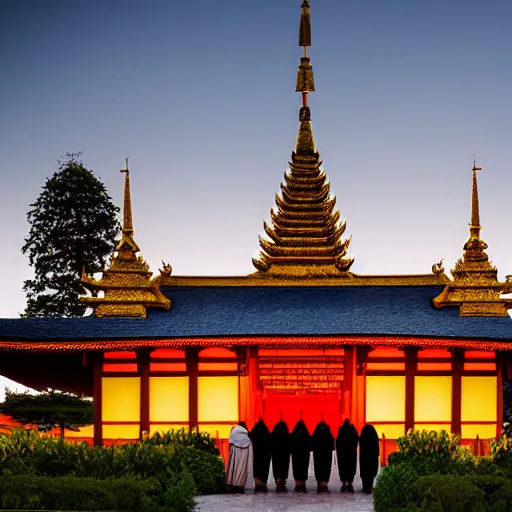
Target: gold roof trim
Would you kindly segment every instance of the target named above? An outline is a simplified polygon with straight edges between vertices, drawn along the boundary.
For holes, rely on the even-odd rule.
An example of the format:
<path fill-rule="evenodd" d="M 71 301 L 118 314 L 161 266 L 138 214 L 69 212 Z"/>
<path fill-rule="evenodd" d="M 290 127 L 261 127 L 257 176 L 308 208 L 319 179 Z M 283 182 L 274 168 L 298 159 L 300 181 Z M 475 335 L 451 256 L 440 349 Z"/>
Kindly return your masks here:
<path fill-rule="evenodd" d="M 508 308 L 512 307 L 511 301 L 499 297 L 506 287 L 506 283 L 499 283 L 497 276 L 497 268 L 492 265 L 486 252 L 488 246 L 480 237 L 481 230 L 478 192 L 477 171 L 483 170 L 474 163 L 472 181 L 472 201 L 470 231 L 470 237 L 463 247 L 464 251 L 463 255 L 457 262 L 451 272 L 454 280 L 450 281 L 440 295 L 433 299 L 434 305 L 438 308 L 449 306 L 458 306 L 460 316 L 504 317 L 508 315 Z"/>
<path fill-rule="evenodd" d="M 104 271 L 101 280 L 96 280 L 86 275 L 85 267 L 82 271 L 81 281 L 84 287 L 96 295 L 98 291 L 104 291 L 104 297 L 81 297 L 81 302 L 93 308 L 97 317 L 146 317 L 148 308 L 154 307 L 170 309 L 170 301 L 161 292 L 159 288 L 160 281 L 164 275 L 170 275 L 172 270 L 170 265 L 164 265 L 160 275 L 155 278 L 151 279 L 152 274 L 147 263 L 141 256 L 137 254 L 140 250 L 133 237 L 134 231 L 133 227 L 128 162 L 126 158 L 126 168 L 120 171 L 125 173 L 124 196 L 124 210 L 122 236 L 116 248 L 109 268 Z"/>
<path fill-rule="evenodd" d="M 299 113 L 299 126 L 295 150 L 289 163 L 290 169 L 284 176 L 284 183 L 281 183 L 281 194 L 275 197 L 276 209 L 271 211 L 271 224 L 264 222 L 264 230 L 270 241 L 260 236 L 259 243 L 261 250 L 259 257 L 253 259 L 253 263 L 258 271 L 255 275 L 271 279 L 321 279 L 340 278 L 345 279 L 353 277 L 349 270 L 354 260 L 346 256 L 351 239 L 342 239 L 346 224 L 340 221 L 340 213 L 335 208 L 336 198 L 331 196 L 330 186 L 325 173 L 320 167 L 322 162 L 315 144 L 311 121 L 311 114 L 307 99 L 308 93 L 314 91 L 314 80 L 310 59 L 307 55 L 307 47 L 311 45 L 310 6 L 308 0 L 303 0 L 301 7 L 301 17 L 299 35 L 299 45 L 304 47 L 304 55 L 298 69 L 296 91 L 302 93 L 302 106 Z"/>

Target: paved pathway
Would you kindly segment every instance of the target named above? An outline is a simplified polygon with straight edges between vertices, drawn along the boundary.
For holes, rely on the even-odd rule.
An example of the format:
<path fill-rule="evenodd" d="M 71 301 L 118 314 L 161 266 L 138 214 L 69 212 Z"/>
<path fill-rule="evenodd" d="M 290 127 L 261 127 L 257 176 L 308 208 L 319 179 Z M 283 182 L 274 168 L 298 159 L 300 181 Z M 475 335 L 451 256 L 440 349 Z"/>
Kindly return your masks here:
<path fill-rule="evenodd" d="M 285 494 L 275 494 L 275 485 L 271 484 L 272 476 L 269 477 L 269 491 L 267 495 L 253 493 L 254 483 L 251 479 L 248 483 L 245 495 L 221 495 L 203 496 L 196 499 L 196 512 L 203 512 L 318 512 L 373 512 L 373 502 L 372 497 L 361 493 L 361 483 L 357 474 L 354 484 L 355 494 L 340 493 L 340 483 L 337 468 L 333 462 L 329 487 L 331 494 L 317 494 L 311 455 L 308 481 L 307 482 L 308 494 L 293 493 L 294 485 L 293 477 L 289 479 L 287 485 L 289 492 Z M 290 478 L 292 473 L 290 464 Z"/>

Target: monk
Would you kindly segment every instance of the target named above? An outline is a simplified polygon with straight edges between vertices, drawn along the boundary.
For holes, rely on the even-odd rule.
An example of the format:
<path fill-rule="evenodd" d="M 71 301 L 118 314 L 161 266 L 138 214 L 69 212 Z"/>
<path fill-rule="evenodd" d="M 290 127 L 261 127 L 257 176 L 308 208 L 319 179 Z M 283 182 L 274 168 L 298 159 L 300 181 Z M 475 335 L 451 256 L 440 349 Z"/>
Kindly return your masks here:
<path fill-rule="evenodd" d="M 253 475 L 255 482 L 255 493 L 261 492 L 265 493 L 268 491 L 267 484 L 270 467 L 271 457 L 271 434 L 268 428 L 262 418 L 260 418 L 249 434 L 253 447 Z"/>
<path fill-rule="evenodd" d="M 290 436 L 287 424 L 283 421 L 279 421 L 274 427 L 271 435 L 272 443 L 272 461 L 273 473 L 276 484 L 276 492 L 281 493 L 288 492 L 286 486 L 286 481 L 288 477 L 290 460 Z"/>
<path fill-rule="evenodd" d="M 372 492 L 374 480 L 378 472 L 379 462 L 379 440 L 378 435 L 374 427 L 370 424 L 366 424 L 362 429 L 359 440 L 359 450 L 360 472 L 363 487 L 362 491 L 367 494 L 371 494 Z"/>
<path fill-rule="evenodd" d="M 341 492 L 345 492 L 354 493 L 353 482 L 356 473 L 357 459 L 358 433 L 347 417 L 344 421 L 343 425 L 339 427 L 338 434 L 336 441 L 336 452 L 339 476 L 342 483 Z"/>
<path fill-rule="evenodd" d="M 328 484 L 330 477 L 332 462 L 332 453 L 334 449 L 334 438 L 331 432 L 329 425 L 322 421 L 315 427 L 312 437 L 312 446 L 314 458 L 314 463 L 315 477 L 317 481 L 317 493 L 329 493 Z"/>
<path fill-rule="evenodd" d="M 227 484 L 230 492 L 240 494 L 244 494 L 244 488 L 247 482 L 249 469 L 249 462 L 252 450 L 252 446 L 247 428 L 244 422 L 241 422 L 232 428 L 229 439 L 229 452 L 227 474 Z"/>
<path fill-rule="evenodd" d="M 307 492 L 306 485 L 306 481 L 308 477 L 308 473 L 311 447 L 311 436 L 304 421 L 302 419 L 297 422 L 291 434 L 291 450 L 293 474 L 295 481 L 295 492 Z"/>

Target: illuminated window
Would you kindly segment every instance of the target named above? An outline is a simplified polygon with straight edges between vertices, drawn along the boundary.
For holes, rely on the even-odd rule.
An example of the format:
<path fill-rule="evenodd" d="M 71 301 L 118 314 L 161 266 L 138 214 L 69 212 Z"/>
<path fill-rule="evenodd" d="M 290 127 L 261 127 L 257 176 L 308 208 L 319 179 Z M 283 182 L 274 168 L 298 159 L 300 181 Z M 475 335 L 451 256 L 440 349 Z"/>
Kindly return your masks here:
<path fill-rule="evenodd" d="M 149 377 L 150 393 L 150 421 L 170 423 L 175 422 L 189 422 L 189 381 L 188 377 Z"/>
<path fill-rule="evenodd" d="M 374 426 L 380 439 L 384 435 L 388 439 L 393 440 L 405 435 L 405 424 L 374 424 Z"/>
<path fill-rule="evenodd" d="M 449 376 L 415 376 L 415 396 L 414 400 L 415 422 L 425 422 L 434 424 L 440 421 L 451 421 L 452 395 L 452 378 Z M 420 424 L 417 428 L 421 428 Z"/>
<path fill-rule="evenodd" d="M 444 371 L 444 372 L 452 370 L 451 362 L 436 362 L 432 363 L 428 362 L 417 362 L 417 371 L 424 371 L 439 372 Z"/>
<path fill-rule="evenodd" d="M 237 422 L 239 417 L 238 404 L 238 377 L 234 376 L 218 377 L 213 377 L 205 376 L 203 377 L 198 377 L 198 421 L 212 423 L 217 422 L 230 421 Z"/>
<path fill-rule="evenodd" d="M 462 422 L 497 421 L 497 377 L 487 376 L 474 377 L 462 376 L 462 414 L 461 418 Z"/>
<path fill-rule="evenodd" d="M 139 439 L 139 424 L 136 425 L 103 425 L 103 439 Z"/>
<path fill-rule="evenodd" d="M 140 421 L 140 377 L 102 377 L 102 417 L 103 421 L 121 422 L 128 421 Z"/>
<path fill-rule="evenodd" d="M 370 423 L 373 422 L 405 421 L 405 376 L 366 376 L 366 421 Z"/>
<path fill-rule="evenodd" d="M 233 424 L 202 424 L 198 426 L 199 432 L 209 433 L 213 438 L 224 439 L 228 439 L 232 428 L 236 422 L 233 422 Z"/>

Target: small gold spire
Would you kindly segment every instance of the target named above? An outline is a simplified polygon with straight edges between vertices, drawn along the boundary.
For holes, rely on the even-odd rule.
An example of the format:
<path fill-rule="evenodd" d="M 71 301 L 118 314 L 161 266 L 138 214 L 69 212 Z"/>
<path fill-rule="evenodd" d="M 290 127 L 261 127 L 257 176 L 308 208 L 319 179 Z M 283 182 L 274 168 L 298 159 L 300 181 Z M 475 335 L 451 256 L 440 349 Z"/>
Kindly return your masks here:
<path fill-rule="evenodd" d="M 303 107 L 307 105 L 307 97 L 304 93 L 315 92 L 313 71 L 310 63 L 310 59 L 307 55 L 307 47 L 311 45 L 311 35 L 310 6 L 308 0 L 304 0 L 301 7 L 301 16 L 299 34 L 299 45 L 304 48 L 304 56 L 300 58 L 300 63 L 297 74 L 296 87 L 296 92 L 303 92 Z"/>
<path fill-rule="evenodd" d="M 507 316 L 508 302 L 500 297 L 504 285 L 498 282 L 496 267 L 492 265 L 486 252 L 488 245 L 480 237 L 480 219 L 478 189 L 476 172 L 483 170 L 474 163 L 472 173 L 472 201 L 470 231 L 470 237 L 463 246 L 464 254 L 456 263 L 452 271 L 453 279 L 433 301 L 436 307 L 455 306 L 459 307 L 459 316 L 489 316 L 502 317 Z"/>
<path fill-rule="evenodd" d="M 128 158 L 126 158 L 126 168 L 121 170 L 120 172 L 125 173 L 124 196 L 124 211 L 123 234 L 132 235 L 134 231 L 133 229 L 131 201 L 129 173 Z"/>
<path fill-rule="evenodd" d="M 310 10 L 309 0 L 304 0 L 301 6 L 301 17 L 299 35 L 299 45 L 304 47 L 311 46 L 311 29 Z"/>

